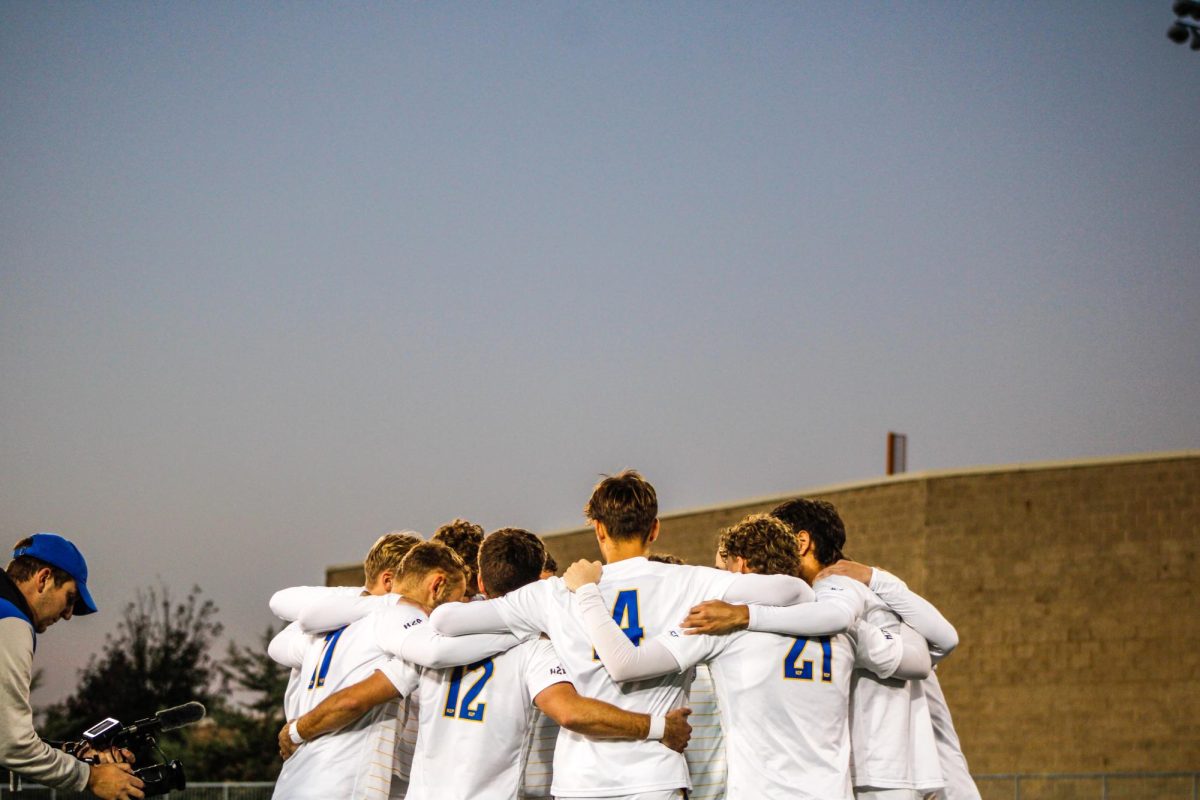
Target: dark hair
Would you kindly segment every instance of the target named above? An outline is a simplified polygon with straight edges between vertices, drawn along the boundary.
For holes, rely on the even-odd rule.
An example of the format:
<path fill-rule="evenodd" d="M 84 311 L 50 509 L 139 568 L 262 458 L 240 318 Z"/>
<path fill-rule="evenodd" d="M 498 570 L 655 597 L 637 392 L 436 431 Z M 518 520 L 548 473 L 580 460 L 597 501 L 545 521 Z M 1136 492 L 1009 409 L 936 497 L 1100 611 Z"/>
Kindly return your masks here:
<path fill-rule="evenodd" d="M 479 571 L 484 591 L 489 598 L 499 597 L 520 587 L 538 581 L 546 561 L 546 553 L 544 545 L 538 537 L 526 530 L 513 528 L 502 528 L 485 537 L 479 551 Z"/>
<path fill-rule="evenodd" d="M 556 574 L 558 570 L 558 565 L 555 559 L 547 550 L 544 564 L 542 570 L 544 572 L 550 572 Z"/>
<path fill-rule="evenodd" d="M 446 574 L 448 578 L 465 580 L 468 570 L 462 559 L 454 550 L 439 542 L 428 541 L 419 543 L 410 549 L 401 562 L 397 578 L 402 583 L 407 583 L 411 580 L 420 580 L 431 572 L 439 570 Z"/>
<path fill-rule="evenodd" d="M 613 476 L 606 476 L 596 486 L 583 511 L 588 519 L 603 524 L 609 536 L 617 540 L 630 540 L 639 539 L 644 543 L 649 537 L 659 513 L 655 489 L 637 471 L 630 469 Z"/>
<path fill-rule="evenodd" d="M 475 592 L 479 548 L 484 538 L 484 532 L 481 526 L 460 518 L 457 518 L 439 527 L 431 538 L 434 541 L 441 542 L 455 551 L 462 559 L 468 570 L 467 578 L 468 592 Z"/>
<path fill-rule="evenodd" d="M 835 507 L 830 502 L 801 498 L 797 498 L 782 503 L 769 513 L 783 522 L 795 533 L 806 530 L 814 543 L 816 560 L 823 565 L 830 565 L 844 558 L 842 550 L 846 541 L 845 527 Z"/>
<path fill-rule="evenodd" d="M 59 586 L 75 579 L 69 573 L 62 569 L 34 557 L 25 555 L 15 558 L 7 565 L 6 572 L 10 579 L 15 583 L 22 583 L 31 579 L 42 569 L 49 568 L 55 585 Z M 33 542 L 32 537 L 27 537 L 14 544 L 13 551 L 32 546 Z"/>
<path fill-rule="evenodd" d="M 798 576 L 800 567 L 800 554 L 797 538 L 784 522 L 767 514 L 755 514 L 747 517 L 732 527 L 722 530 L 718 542 L 718 553 L 722 558 L 737 557 L 743 558 L 751 572 L 766 575 L 776 574 Z"/>
<path fill-rule="evenodd" d="M 655 553 L 648 556 L 647 560 L 651 562 L 678 565 L 684 565 L 684 561 L 675 555 L 664 553 Z"/>

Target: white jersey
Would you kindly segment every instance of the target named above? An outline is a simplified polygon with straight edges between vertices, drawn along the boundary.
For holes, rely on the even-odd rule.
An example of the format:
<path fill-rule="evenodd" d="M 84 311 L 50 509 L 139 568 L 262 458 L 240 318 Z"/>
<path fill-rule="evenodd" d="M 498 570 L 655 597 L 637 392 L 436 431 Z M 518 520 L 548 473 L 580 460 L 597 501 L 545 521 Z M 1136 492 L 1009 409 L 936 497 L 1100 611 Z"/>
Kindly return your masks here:
<path fill-rule="evenodd" d="M 560 731 L 558 723 L 535 707 L 526 747 L 528 753 L 522 787 L 518 795 L 523 800 L 531 800 L 535 798 L 551 798 L 552 767 L 556 741 Z"/>
<path fill-rule="evenodd" d="M 688 720 L 692 728 L 691 737 L 684 752 L 693 789 L 689 794 L 689 800 L 723 800 L 726 793 L 726 760 L 724 739 L 717 695 L 710 669 L 706 664 L 697 664 L 688 691 L 687 705 L 693 710 Z"/>
<path fill-rule="evenodd" d="M 339 731 L 305 743 L 285 762 L 272 796 L 281 800 L 343 798 L 354 800 L 386 800 L 391 790 L 396 745 L 398 700 L 377 707 Z M 298 716 L 310 711 L 331 694 L 366 679 L 379 669 L 398 687 L 416 674 L 415 669 L 387 654 L 406 630 L 427 620 L 423 611 L 408 604 L 398 604 L 398 595 L 380 596 L 380 610 L 343 628 L 311 638 L 300 670 L 295 703 Z"/>
<path fill-rule="evenodd" d="M 849 711 L 850 682 L 857 656 L 850 636 L 788 637 L 749 631 L 727 636 L 688 636 L 678 627 L 659 639 L 683 669 L 706 661 L 711 669 L 721 710 L 728 764 L 727 799 L 732 800 L 780 799 L 843 800 L 851 799 Z M 848 578 L 835 577 L 820 581 L 815 588 L 819 602 L 839 602 L 857 618 L 865 604 L 866 587 L 860 592 Z M 898 645 L 883 664 L 872 665 L 881 671 L 895 669 Z"/>
<path fill-rule="evenodd" d="M 943 781 L 927 703 L 920 682 L 880 677 L 864 669 L 856 669 L 852 677 L 850 706 L 853 759 L 852 768 L 854 787 L 932 790 L 942 787 Z M 871 591 L 865 591 L 867 606 L 862 619 L 885 630 L 895 630 L 900 623 L 899 617 Z"/>
<path fill-rule="evenodd" d="M 938 800 L 980 800 L 981 795 L 971 776 L 941 688 L 936 673 L 932 671 L 928 678 L 921 682 L 927 702 L 936 739 L 939 759 L 945 780 L 945 787 L 937 793 Z"/>
<path fill-rule="evenodd" d="M 406 800 L 512 800 L 518 793 L 524 772 L 528 734 L 533 718 L 533 699 L 547 687 L 567 681 L 566 672 L 549 641 L 543 639 L 525 642 L 499 655 L 464 666 L 437 670 L 423 669 L 404 690 L 418 692 L 421 710 L 418 738 Z"/>
<path fill-rule="evenodd" d="M 617 686 L 599 661 L 575 609 L 576 599 L 559 577 L 534 582 L 493 601 L 505 623 L 517 636 L 547 633 L 578 692 L 634 712 L 664 715 L 684 702 L 684 676 L 677 674 Z M 690 788 L 685 758 L 656 741 L 593 740 L 563 729 L 555 747 L 552 793 L 557 797 L 596 797 Z M 706 599 L 721 598 L 737 576 L 710 568 L 661 564 L 638 557 L 606 565 L 598 586 L 615 619 L 634 643 L 673 628 L 692 606 Z"/>

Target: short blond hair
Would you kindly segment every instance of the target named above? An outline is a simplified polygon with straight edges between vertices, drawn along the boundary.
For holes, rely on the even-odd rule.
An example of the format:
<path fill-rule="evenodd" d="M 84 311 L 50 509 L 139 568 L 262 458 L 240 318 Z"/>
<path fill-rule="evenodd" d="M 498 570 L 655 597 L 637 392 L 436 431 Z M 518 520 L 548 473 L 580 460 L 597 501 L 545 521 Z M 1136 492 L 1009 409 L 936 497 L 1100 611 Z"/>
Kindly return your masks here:
<path fill-rule="evenodd" d="M 414 531 L 397 531 L 383 535 L 373 544 L 364 561 L 364 572 L 367 586 L 375 583 L 383 572 L 390 571 L 398 574 L 403 557 L 416 545 L 423 541 Z"/>

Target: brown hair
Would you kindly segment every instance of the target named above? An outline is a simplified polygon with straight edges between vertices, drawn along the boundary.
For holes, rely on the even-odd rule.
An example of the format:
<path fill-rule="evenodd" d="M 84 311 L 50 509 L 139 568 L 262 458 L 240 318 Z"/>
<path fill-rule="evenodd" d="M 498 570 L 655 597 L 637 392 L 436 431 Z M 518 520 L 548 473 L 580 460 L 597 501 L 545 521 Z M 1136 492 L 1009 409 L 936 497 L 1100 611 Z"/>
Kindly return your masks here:
<path fill-rule="evenodd" d="M 649 537 L 658 513 L 657 497 L 653 486 L 635 470 L 630 469 L 613 476 L 606 476 L 595 487 L 591 496 L 584 509 L 585 516 L 590 520 L 603 524 L 609 536 L 617 540 L 630 540 L 639 539 L 644 543 Z"/>
<path fill-rule="evenodd" d="M 747 517 L 735 525 L 721 531 L 718 542 L 718 553 L 721 558 L 738 557 L 745 559 L 751 572 L 764 575 L 777 574 L 798 576 L 800 566 L 800 555 L 797 539 L 788 526 L 773 516 L 766 514 L 755 514 Z"/>
<path fill-rule="evenodd" d="M 364 561 L 364 572 L 367 586 L 373 585 L 384 571 L 390 570 L 394 573 L 398 573 L 402 560 L 409 551 L 423 540 L 412 532 L 398 531 L 383 535 L 373 544 Z"/>
<path fill-rule="evenodd" d="M 421 580 L 431 572 L 441 571 L 451 580 L 466 580 L 467 568 L 461 557 L 454 550 L 439 542 L 430 541 L 419 543 L 411 548 L 404 557 L 400 565 L 398 579 L 402 584 Z"/>
<path fill-rule="evenodd" d="M 498 597 L 539 579 L 547 558 L 544 544 L 537 536 L 523 529 L 503 528 L 492 533 L 484 539 L 479 551 L 479 571 L 485 593 L 491 598 Z"/>
<path fill-rule="evenodd" d="M 56 587 L 75 579 L 64 570 L 32 556 L 21 556 L 14 559 L 7 565 L 6 572 L 10 579 L 15 583 L 22 583 L 31 579 L 42 569 L 49 568 Z M 16 543 L 13 548 L 14 552 L 20 549 L 31 546 L 33 542 L 32 537 L 26 537 Z"/>
<path fill-rule="evenodd" d="M 685 563 L 682 559 L 672 554 L 664 553 L 653 553 L 646 558 L 649 562 L 662 563 L 674 565 L 684 565 Z"/>
<path fill-rule="evenodd" d="M 430 540 L 444 544 L 456 552 L 462 559 L 468 570 L 467 578 L 468 594 L 475 591 L 479 549 L 484 537 L 484 532 L 481 526 L 459 517 L 439 527 Z"/>

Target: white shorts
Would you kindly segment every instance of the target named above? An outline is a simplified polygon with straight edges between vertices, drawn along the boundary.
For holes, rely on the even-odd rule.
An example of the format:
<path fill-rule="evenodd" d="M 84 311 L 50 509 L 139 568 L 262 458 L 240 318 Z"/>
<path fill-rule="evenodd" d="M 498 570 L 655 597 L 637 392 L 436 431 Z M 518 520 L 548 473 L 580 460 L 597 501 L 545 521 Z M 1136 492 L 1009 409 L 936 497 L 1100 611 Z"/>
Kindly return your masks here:
<path fill-rule="evenodd" d="M 562 798 L 556 797 L 555 800 L 681 800 L 684 796 L 682 788 L 673 790 L 664 790 L 639 793 L 627 795 L 580 798 Z"/>

